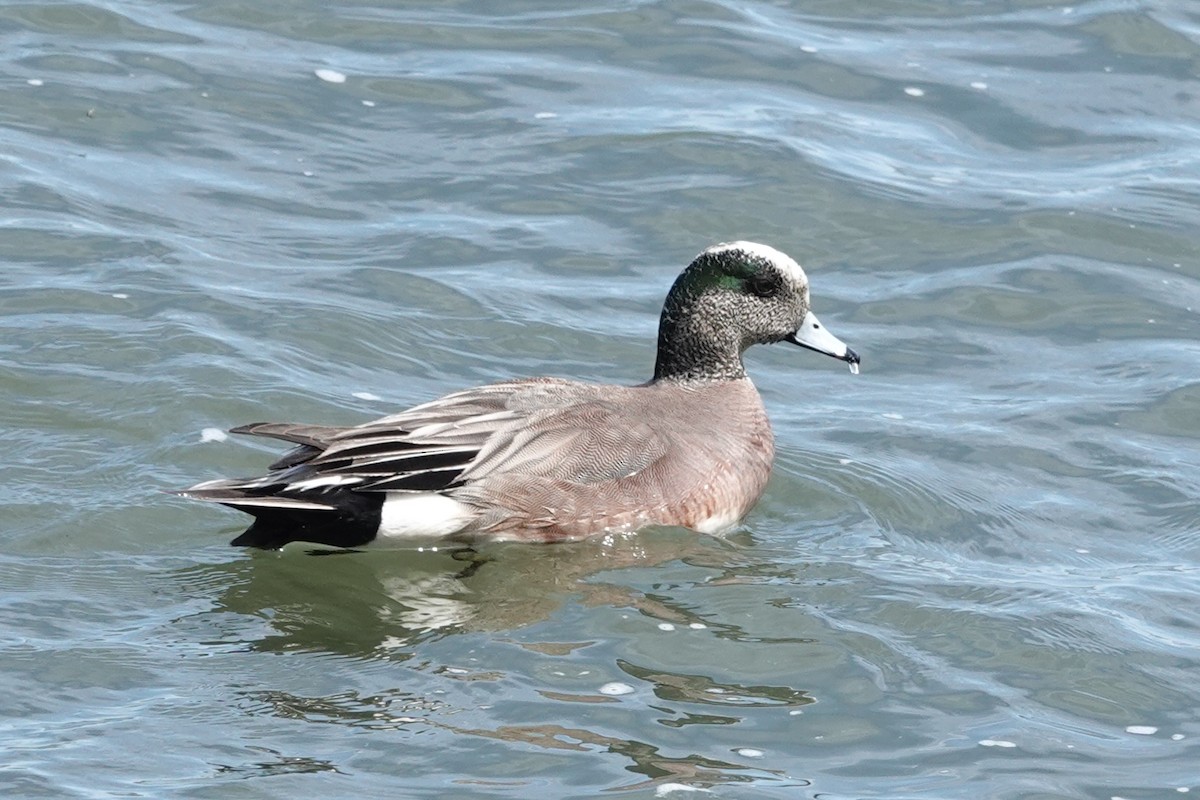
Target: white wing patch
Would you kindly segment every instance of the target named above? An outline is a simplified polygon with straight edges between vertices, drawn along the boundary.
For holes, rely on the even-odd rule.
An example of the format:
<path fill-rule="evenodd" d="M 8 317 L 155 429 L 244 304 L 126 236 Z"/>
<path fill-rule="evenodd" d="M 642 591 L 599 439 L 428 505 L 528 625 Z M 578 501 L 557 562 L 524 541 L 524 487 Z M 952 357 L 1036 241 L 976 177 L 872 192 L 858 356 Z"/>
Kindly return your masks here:
<path fill-rule="evenodd" d="M 286 490 L 299 492 L 317 489 L 325 489 L 362 483 L 363 479 L 354 475 L 319 475 L 293 482 L 289 482 L 286 486 Z"/>

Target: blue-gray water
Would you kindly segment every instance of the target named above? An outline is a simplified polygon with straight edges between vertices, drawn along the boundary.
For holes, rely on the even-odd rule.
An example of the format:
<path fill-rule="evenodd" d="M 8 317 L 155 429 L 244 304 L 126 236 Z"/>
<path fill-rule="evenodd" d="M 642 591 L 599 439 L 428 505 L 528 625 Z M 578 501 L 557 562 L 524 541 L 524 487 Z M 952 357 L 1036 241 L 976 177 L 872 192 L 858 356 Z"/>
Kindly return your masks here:
<path fill-rule="evenodd" d="M 0 795 L 8 798 L 587 797 L 856 798 L 1164 798 L 1200 791 L 1200 233 L 1200 6 L 1191 0 L 812 2 L 560 2 L 400 4 L 71 2 L 0 5 L 0 504 Z M 662 529 L 613 543 L 497 548 L 473 576 L 441 551 L 334 557 L 246 553 L 226 546 L 244 517 L 161 493 L 206 478 L 260 471 L 273 449 L 206 433 L 261 418 L 351 424 L 466 386 L 514 375 L 552 374 L 632 384 L 649 375 L 659 303 L 678 269 L 705 245 L 737 237 L 769 242 L 807 266 L 821 320 L 864 355 L 863 374 L 794 347 L 757 348 L 747 360 L 775 422 L 780 457 L 765 500 L 728 541 Z"/>

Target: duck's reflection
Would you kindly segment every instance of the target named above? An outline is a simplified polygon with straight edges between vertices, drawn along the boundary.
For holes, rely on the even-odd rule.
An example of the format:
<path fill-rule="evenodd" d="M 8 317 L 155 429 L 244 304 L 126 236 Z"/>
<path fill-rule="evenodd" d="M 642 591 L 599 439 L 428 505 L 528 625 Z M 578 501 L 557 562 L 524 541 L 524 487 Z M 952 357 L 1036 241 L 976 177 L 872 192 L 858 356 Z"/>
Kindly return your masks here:
<path fill-rule="evenodd" d="M 306 650 L 369 658 L 386 654 L 401 655 L 421 640 L 461 632 L 514 630 L 547 619 L 571 597 L 585 605 L 633 608 L 659 619 L 687 624 L 689 613 L 623 585 L 595 580 L 599 573 L 678 560 L 725 570 L 741 557 L 739 544 L 671 528 L 556 545 L 484 544 L 470 551 L 452 547 L 313 556 L 301 545 L 275 553 L 253 553 L 249 558 L 200 568 L 220 575 L 207 574 L 207 581 L 220 581 L 226 587 L 217 599 L 217 610 L 258 617 L 268 624 L 257 638 L 243 643 L 253 649 L 273 651 Z"/>
<path fill-rule="evenodd" d="M 310 652 L 373 661 L 407 661 L 415 672 L 401 682 L 311 696 L 273 686 L 240 690 L 238 706 L 246 713 L 390 732 L 437 732 L 548 750 L 606 753 L 629 761 L 621 769 L 640 776 L 635 783 L 611 788 L 632 789 L 673 785 L 701 788 L 746 781 L 795 781 L 766 768 L 728 760 L 733 748 L 712 741 L 714 752 L 699 754 L 677 749 L 689 736 L 670 733 L 700 725 L 716 730 L 739 725 L 750 713 L 794 710 L 813 702 L 808 693 L 786 686 L 742 685 L 663 665 L 581 655 L 604 642 L 522 641 L 504 634 L 583 608 L 631 609 L 673 626 L 707 629 L 707 635 L 741 638 L 740 630 L 702 617 L 672 591 L 641 592 L 645 568 L 674 561 L 705 570 L 705 585 L 772 579 L 779 573 L 743 540 L 730 541 L 664 528 L 621 537 L 550 546 L 492 545 L 468 553 L 431 549 L 313 557 L 303 551 L 260 553 L 230 562 L 189 570 L 188 579 L 221 586 L 211 613 L 236 615 L 236 647 L 262 652 Z M 469 648 L 504 644 L 561 662 L 564 672 L 624 675 L 628 680 L 617 698 L 596 687 L 576 690 L 495 669 L 507 657 L 465 658 L 453 636 L 482 633 Z M 439 662 L 436 653 L 448 646 L 456 654 L 454 666 Z M 466 687 L 479 680 L 489 687 L 480 692 Z M 598 710 L 621 709 L 615 716 Z M 247 757 L 251 768 L 261 759 Z"/>

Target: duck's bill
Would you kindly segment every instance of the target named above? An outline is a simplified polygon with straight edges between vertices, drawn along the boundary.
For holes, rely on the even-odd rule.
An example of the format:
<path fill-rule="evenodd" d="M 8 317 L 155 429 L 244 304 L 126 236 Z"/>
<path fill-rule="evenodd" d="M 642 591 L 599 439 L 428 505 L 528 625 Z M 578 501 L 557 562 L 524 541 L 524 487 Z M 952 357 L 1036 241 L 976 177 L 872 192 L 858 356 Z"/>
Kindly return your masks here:
<path fill-rule="evenodd" d="M 860 357 L 844 343 L 825 328 L 813 313 L 809 312 L 804 318 L 800 326 L 796 332 L 786 337 L 786 341 L 847 362 L 852 373 L 856 375 L 859 371 Z"/>

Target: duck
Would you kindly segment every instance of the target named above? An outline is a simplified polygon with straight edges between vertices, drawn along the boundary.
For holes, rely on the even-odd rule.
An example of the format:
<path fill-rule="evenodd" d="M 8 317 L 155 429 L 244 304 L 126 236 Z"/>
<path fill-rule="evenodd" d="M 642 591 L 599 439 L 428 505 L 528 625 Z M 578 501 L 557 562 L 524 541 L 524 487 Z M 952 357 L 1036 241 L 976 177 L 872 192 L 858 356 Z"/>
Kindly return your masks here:
<path fill-rule="evenodd" d="M 847 362 L 856 375 L 860 356 L 822 325 L 811 309 L 808 277 L 796 260 L 769 245 L 736 240 L 707 247 L 677 276 L 666 297 L 660 317 L 654 374 L 647 382 L 629 386 L 542 377 L 506 380 L 456 392 L 379 419 L 350 427 L 261 421 L 232 428 L 231 433 L 270 438 L 294 445 L 257 477 L 208 480 L 175 493 L 187 498 L 221 504 L 252 515 L 253 523 L 230 544 L 274 551 L 294 542 L 348 550 L 441 541 L 468 545 L 489 540 L 553 543 L 669 525 L 718 536 L 740 524 L 765 491 L 774 458 L 774 436 L 761 397 L 746 372 L 742 356 L 751 345 L 786 342 Z"/>

